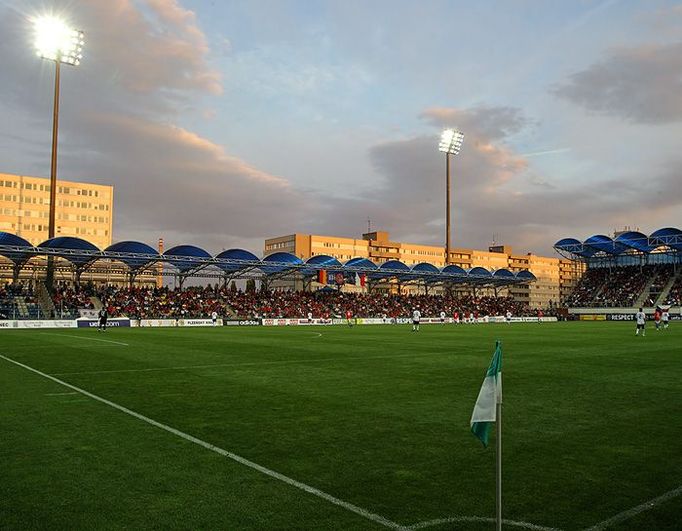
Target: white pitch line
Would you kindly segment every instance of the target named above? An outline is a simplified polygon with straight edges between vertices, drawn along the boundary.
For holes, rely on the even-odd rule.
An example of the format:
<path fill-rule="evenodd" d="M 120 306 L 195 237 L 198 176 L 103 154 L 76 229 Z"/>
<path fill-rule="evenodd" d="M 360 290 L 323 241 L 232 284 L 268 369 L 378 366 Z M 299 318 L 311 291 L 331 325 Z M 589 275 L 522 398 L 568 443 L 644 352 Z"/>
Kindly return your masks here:
<path fill-rule="evenodd" d="M 177 429 L 152 419 L 116 403 L 89 392 L 3 355 L 0 358 L 84 395 L 149 424 L 209 450 L 268 476 L 336 505 L 385 527 L 403 531 L 407 531 L 406 527 L 360 507 L 340 499 L 332 495 L 258 464 L 245 458 L 204 441 Z"/>
<path fill-rule="evenodd" d="M 56 376 L 92 374 L 124 373 L 133 372 L 149 372 L 173 370 L 198 369 L 204 368 L 227 367 L 254 366 L 300 363 L 319 362 L 349 361 L 382 359 L 405 358 L 411 358 L 428 356 L 445 355 L 450 353 L 431 353 L 422 355 L 416 354 L 376 356 L 353 357 L 339 358 L 319 358 L 254 362 L 214 364 L 183 366 L 161 367 L 156 367 L 140 369 L 129 369 L 107 370 L 52 373 Z"/>
<path fill-rule="evenodd" d="M 637 506 L 622 512 L 587 529 L 584 531 L 600 531 L 620 522 L 624 521 L 651 509 L 669 500 L 682 495 L 682 486 L 680 486 L 675 489 L 671 490 L 656 498 L 652 499 Z"/>
<path fill-rule="evenodd" d="M 491 517 L 465 516 L 457 516 L 431 520 L 413 524 L 407 527 L 408 530 L 414 530 L 427 528 L 448 523 L 462 523 L 475 522 L 492 523 L 496 522 L 496 519 Z M 528 529 L 535 531 L 560 531 L 560 529 L 541 526 L 530 523 L 504 519 L 502 521 L 504 525 L 508 526 L 517 527 Z"/>
<path fill-rule="evenodd" d="M 74 391 L 72 392 L 54 393 L 46 393 L 45 396 L 59 396 L 74 395 L 78 394 L 78 393 Z"/>
<path fill-rule="evenodd" d="M 126 346 L 130 345 L 127 343 L 110 340 L 99 339 L 97 338 L 85 337 L 76 335 L 66 334 L 43 333 L 40 335 L 49 335 L 61 337 L 67 337 L 76 338 L 84 340 L 96 341 L 109 343 L 121 345 Z"/>

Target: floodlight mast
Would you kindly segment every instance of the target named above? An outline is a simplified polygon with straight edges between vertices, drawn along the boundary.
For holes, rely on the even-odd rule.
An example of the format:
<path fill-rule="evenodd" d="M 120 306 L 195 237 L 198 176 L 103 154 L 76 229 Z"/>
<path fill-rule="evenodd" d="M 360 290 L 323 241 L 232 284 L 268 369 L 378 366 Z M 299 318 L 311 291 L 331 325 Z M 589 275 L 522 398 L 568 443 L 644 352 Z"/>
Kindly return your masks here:
<path fill-rule="evenodd" d="M 452 128 L 442 131 L 439 147 L 439 151 L 444 152 L 446 156 L 446 231 L 445 254 L 445 263 L 446 267 L 450 262 L 451 252 L 451 216 L 450 193 L 450 155 L 455 155 L 459 154 L 463 142 L 464 136 L 463 132 Z"/>
<path fill-rule="evenodd" d="M 60 67 L 62 63 L 73 66 L 78 66 L 82 58 L 82 52 L 84 41 L 84 36 L 83 32 L 69 27 L 63 20 L 50 16 L 45 16 L 34 19 L 35 43 L 36 52 L 39 58 L 55 61 L 55 75 L 51 159 L 48 239 L 54 238 L 56 229 L 57 157 L 59 109 L 60 89 Z M 51 290 L 53 286 L 54 270 L 52 256 L 49 256 L 46 280 L 47 287 Z"/>

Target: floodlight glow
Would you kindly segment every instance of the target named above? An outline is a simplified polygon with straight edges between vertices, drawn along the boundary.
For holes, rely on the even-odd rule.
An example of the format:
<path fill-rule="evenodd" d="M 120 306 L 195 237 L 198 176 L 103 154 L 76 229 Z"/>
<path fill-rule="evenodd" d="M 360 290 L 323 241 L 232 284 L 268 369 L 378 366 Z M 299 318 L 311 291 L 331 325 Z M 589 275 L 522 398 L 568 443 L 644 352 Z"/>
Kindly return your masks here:
<path fill-rule="evenodd" d="M 456 129 L 445 129 L 442 134 L 439 145 L 439 151 L 455 155 L 459 153 L 464 139 L 464 134 L 460 131 Z"/>
<path fill-rule="evenodd" d="M 39 57 L 75 66 L 79 64 L 82 57 L 82 52 L 84 41 L 84 35 L 82 31 L 77 30 L 70 28 L 63 20 L 50 16 L 45 16 L 34 19 L 35 41 L 36 52 Z"/>

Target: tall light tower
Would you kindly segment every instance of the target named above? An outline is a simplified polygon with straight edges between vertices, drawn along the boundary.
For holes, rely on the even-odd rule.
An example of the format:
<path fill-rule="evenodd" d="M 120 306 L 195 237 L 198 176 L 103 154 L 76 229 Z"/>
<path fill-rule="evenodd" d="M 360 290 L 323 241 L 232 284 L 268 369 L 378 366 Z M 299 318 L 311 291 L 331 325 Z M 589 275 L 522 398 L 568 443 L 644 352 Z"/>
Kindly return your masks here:
<path fill-rule="evenodd" d="M 82 50 L 84 42 L 84 36 L 83 32 L 69 27 L 63 20 L 52 16 L 44 16 L 34 19 L 35 46 L 38 57 L 53 61 L 55 65 L 55 75 L 53 115 L 50 186 L 49 221 L 48 238 L 52 239 L 55 235 L 57 176 L 57 156 L 59 105 L 60 77 L 60 64 L 75 66 L 79 65 L 82 58 Z M 49 289 L 52 289 L 54 272 L 52 257 L 49 256 L 46 282 Z"/>
<path fill-rule="evenodd" d="M 450 220 L 451 216 L 450 195 L 450 155 L 455 155 L 459 154 L 463 142 L 464 136 L 463 132 L 456 129 L 445 129 L 441 135 L 439 146 L 439 151 L 446 153 L 446 231 L 445 254 L 445 263 L 447 266 L 450 262 L 450 254 L 451 238 L 450 234 L 451 224 Z"/>

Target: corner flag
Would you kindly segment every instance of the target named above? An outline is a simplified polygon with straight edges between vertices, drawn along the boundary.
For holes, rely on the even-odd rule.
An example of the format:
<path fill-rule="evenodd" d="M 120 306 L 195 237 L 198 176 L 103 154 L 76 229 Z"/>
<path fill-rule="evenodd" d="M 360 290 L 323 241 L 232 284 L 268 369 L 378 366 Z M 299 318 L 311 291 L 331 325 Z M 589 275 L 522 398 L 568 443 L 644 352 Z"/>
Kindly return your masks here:
<path fill-rule="evenodd" d="M 487 448 L 488 444 L 489 435 L 492 425 L 496 420 L 496 406 L 502 402 L 502 377 L 501 373 L 502 365 L 502 354 L 501 343 L 498 339 L 496 343 L 496 348 L 478 396 L 472 415 L 470 423 L 472 432 Z"/>

